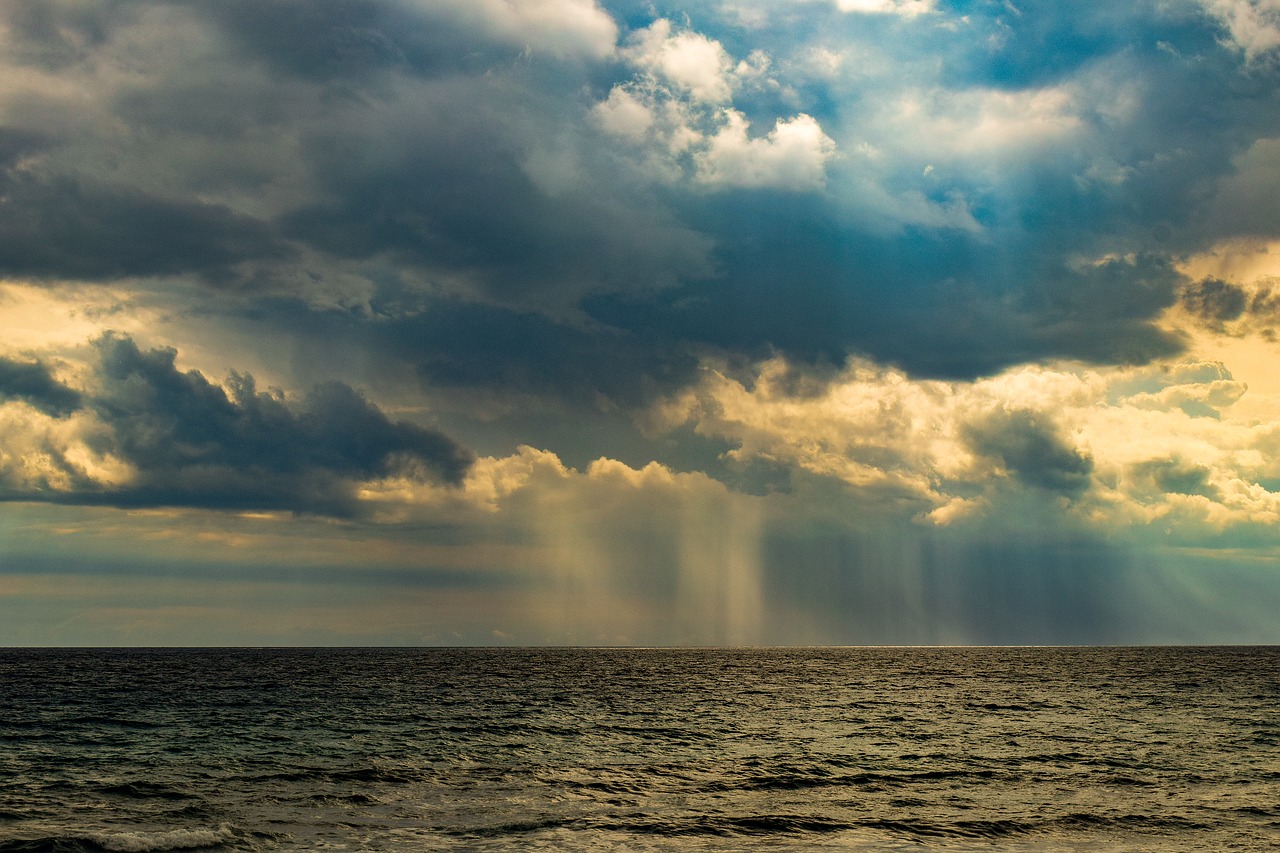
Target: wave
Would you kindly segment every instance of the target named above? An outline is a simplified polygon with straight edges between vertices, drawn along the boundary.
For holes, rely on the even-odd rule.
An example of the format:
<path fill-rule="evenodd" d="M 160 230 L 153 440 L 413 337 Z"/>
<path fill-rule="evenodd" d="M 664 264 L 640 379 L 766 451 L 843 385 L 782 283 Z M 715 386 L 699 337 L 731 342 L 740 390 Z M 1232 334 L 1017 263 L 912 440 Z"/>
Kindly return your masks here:
<path fill-rule="evenodd" d="M 805 768 L 797 771 L 784 769 L 766 774 L 756 774 L 744 779 L 711 782 L 702 787 L 708 792 L 751 791 L 782 791 L 834 787 L 862 787 L 875 788 L 906 785 L 919 782 L 946 780 L 989 780 L 999 777 L 997 771 L 986 769 L 929 770 L 912 772 L 867 772 L 848 774 L 833 774 L 821 768 Z"/>
<path fill-rule="evenodd" d="M 810 816 L 777 814 L 771 815 L 724 816 L 705 816 L 680 820 L 655 820 L 602 824 L 596 828 L 612 831 L 648 835 L 673 836 L 759 836 L 782 835 L 821 834 L 852 830 L 856 826 L 846 822 Z"/>
<path fill-rule="evenodd" d="M 882 830 L 897 834 L 906 835 L 915 839 L 959 838 L 982 839 L 994 839 L 1030 833 L 1036 828 L 1035 824 L 1012 820 L 966 820 L 947 823 L 938 823 L 923 821 L 891 820 L 872 820 L 860 822 L 863 827 Z"/>
<path fill-rule="evenodd" d="M 873 830 L 927 844 L 953 839 L 989 842 L 1044 833 L 1059 835 L 1064 831 L 1117 831 L 1156 833 L 1206 829 L 1206 825 L 1180 817 L 1134 814 L 1110 816 L 1085 813 L 1074 813 L 1042 820 L 982 819 L 947 821 L 878 819 L 845 821 L 812 815 L 780 814 L 706 815 L 665 818 L 652 814 L 638 814 L 598 820 L 548 817 L 539 820 L 519 821 L 452 831 L 440 827 L 444 834 L 464 838 L 507 838 L 558 830 L 589 833 L 603 832 L 627 835 L 674 838 L 703 836 L 732 837 L 802 836 Z"/>
<path fill-rule="evenodd" d="M 184 800 L 193 798 L 192 794 L 160 784 L 143 780 L 135 780 L 127 782 L 101 786 L 96 790 L 105 794 L 141 799 Z"/>
<path fill-rule="evenodd" d="M 316 767 L 302 767 L 297 769 L 242 776 L 242 780 L 257 783 L 286 782 L 375 783 L 406 784 L 425 781 L 432 778 L 432 774 L 424 770 L 406 768 L 396 769 L 375 766 L 346 769 L 339 769 Z"/>
<path fill-rule="evenodd" d="M 165 851 L 193 850 L 219 847 L 234 839 L 235 835 L 229 827 L 222 826 L 217 829 L 183 829 L 152 832 L 132 831 L 128 832 L 71 834 L 5 841 L 0 841 L 0 853 L 105 853 L 161 853 Z"/>
<path fill-rule="evenodd" d="M 1153 832 L 1199 830 L 1209 828 L 1204 824 L 1176 816 L 1158 816 L 1135 814 L 1111 816 L 1087 813 L 1073 813 L 1064 816 L 1034 821 L 1002 819 L 986 820 L 963 820 L 951 822 L 939 822 L 904 820 L 872 820 L 859 822 L 861 827 L 879 829 L 918 840 L 948 838 L 996 839 L 1050 831 L 1075 830 L 1120 830 Z"/>
<path fill-rule="evenodd" d="M 1207 824 L 1174 815 L 1158 816 L 1142 814 L 1133 814 L 1114 816 L 1097 815 L 1086 813 L 1074 813 L 1046 822 L 1046 825 L 1071 828 L 1086 827 L 1090 828 L 1148 830 L 1158 831 L 1165 830 L 1202 830 L 1210 828 Z"/>
<path fill-rule="evenodd" d="M 857 826 L 845 822 L 810 816 L 776 815 L 716 816 L 711 815 L 683 818 L 661 819 L 651 815 L 639 815 L 631 820 L 548 819 L 507 823 L 489 827 L 446 833 L 463 837 L 491 837 L 500 838 L 560 829 L 667 837 L 716 836 L 721 837 L 820 834 L 852 830 Z"/>
<path fill-rule="evenodd" d="M 59 724 L 93 726 L 102 726 L 133 729 L 152 729 L 161 728 L 160 724 L 146 720 L 127 717 L 96 715 L 80 715 L 59 720 Z"/>

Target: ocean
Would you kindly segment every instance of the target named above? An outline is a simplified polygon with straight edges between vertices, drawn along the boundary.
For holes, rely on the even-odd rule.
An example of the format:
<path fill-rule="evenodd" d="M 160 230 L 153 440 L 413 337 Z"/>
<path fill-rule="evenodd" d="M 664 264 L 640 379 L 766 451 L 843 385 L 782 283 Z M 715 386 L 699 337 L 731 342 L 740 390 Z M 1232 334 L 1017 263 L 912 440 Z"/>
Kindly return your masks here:
<path fill-rule="evenodd" d="M 1280 851 L 1280 647 L 1161 648 L 465 649 L 0 649 L 0 853 L 99 851 L 525 851 L 529 850 L 1172 851 Z"/>

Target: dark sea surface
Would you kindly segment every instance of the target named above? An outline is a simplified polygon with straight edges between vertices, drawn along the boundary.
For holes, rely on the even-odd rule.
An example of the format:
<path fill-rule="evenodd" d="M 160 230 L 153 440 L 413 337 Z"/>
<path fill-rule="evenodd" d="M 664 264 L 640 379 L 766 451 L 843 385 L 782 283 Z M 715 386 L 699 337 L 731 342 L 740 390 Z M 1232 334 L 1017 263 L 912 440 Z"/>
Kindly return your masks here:
<path fill-rule="evenodd" d="M 898 648 L 705 650 L 465 649 L 352 650 L 0 650 L 0 851 L 301 850 L 471 850 L 1280 851 L 1280 647 L 1259 648 Z"/>

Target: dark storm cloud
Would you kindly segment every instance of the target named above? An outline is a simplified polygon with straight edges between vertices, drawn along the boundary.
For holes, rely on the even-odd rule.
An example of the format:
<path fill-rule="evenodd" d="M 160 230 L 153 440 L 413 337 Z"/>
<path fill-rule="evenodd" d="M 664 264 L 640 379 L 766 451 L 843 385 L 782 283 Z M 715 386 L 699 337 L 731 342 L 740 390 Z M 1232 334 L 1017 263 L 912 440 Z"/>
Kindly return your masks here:
<path fill-rule="evenodd" d="M 238 41 L 247 52 L 279 70 L 314 79 L 339 79 L 367 71 L 392 67 L 405 61 L 405 49 L 396 36 L 413 38 L 414 30 L 403 27 L 395 8 L 389 4 L 356 0 L 283 0 L 279 2 L 228 2 L 215 4 L 205 10 Z"/>
<path fill-rule="evenodd" d="M 1078 496 L 1090 486 L 1093 467 L 1093 460 L 1067 444 L 1053 424 L 1044 422 L 1043 416 L 1029 411 L 1000 411 L 965 429 L 965 436 L 970 447 L 977 454 L 999 460 L 1006 469 L 1022 483 L 1070 497 Z"/>
<path fill-rule="evenodd" d="M 682 349 L 641 341 L 611 329 L 581 328 L 552 322 L 536 314 L 520 313 L 469 304 L 437 304 L 428 315 L 388 331 L 391 336 L 414 348 L 411 338 L 418 341 L 415 354 L 418 367 L 431 382 L 449 386 L 486 386 L 533 393 L 545 393 L 589 403 L 598 395 L 631 406 L 642 406 L 656 396 L 691 381 L 697 370 L 696 358 Z"/>
<path fill-rule="evenodd" d="M 396 70 L 422 75 L 462 72 L 483 73 L 495 62 L 509 61 L 521 55 L 522 45 L 496 42 L 481 32 L 450 19 L 447 4 L 387 2 L 383 0 L 276 0 L 264 3 L 253 0 L 232 0 L 199 9 L 227 33 L 242 54 L 268 66 L 276 73 L 342 86 L 375 85 L 377 76 Z"/>
<path fill-rule="evenodd" d="M 1167 494 L 1200 495 L 1217 500 L 1220 496 L 1217 489 L 1209 483 L 1210 469 L 1175 457 L 1164 459 L 1155 459 L 1133 465 L 1130 472 L 1142 487 L 1157 494 Z"/>
<path fill-rule="evenodd" d="M 230 276 L 232 267 L 248 260 L 283 259 L 290 251 L 272 236 L 270 226 L 221 205 L 190 199 L 172 199 L 125 187 L 109 187 L 87 176 L 48 174 L 21 161 L 50 153 L 62 143 L 38 130 L 0 127 L 0 274 L 34 278 L 100 280 L 197 272 L 219 281 Z"/>
<path fill-rule="evenodd" d="M 128 506 L 166 505 L 290 510 L 342 515 L 355 513 L 355 483 L 402 472 L 456 485 L 472 462 L 470 453 L 444 434 L 404 422 L 394 422 L 356 391 L 338 381 L 317 385 L 300 403 L 291 403 L 278 394 L 258 391 L 251 376 L 235 374 L 230 377 L 231 395 L 196 372 L 177 370 L 174 349 L 140 350 L 131 339 L 110 334 L 97 340 L 99 386 L 88 403 L 110 430 L 97 449 L 114 453 L 135 466 L 137 477 L 129 486 L 115 491 L 65 494 L 60 500 Z"/>
<path fill-rule="evenodd" d="M 582 188 L 551 195 L 536 186 L 518 161 L 522 154 L 488 128 L 475 128 L 475 135 L 460 134 L 456 139 L 420 143 L 391 166 L 354 174 L 351 158 L 337 158 L 324 170 L 342 203 L 313 206 L 291 212 L 283 222 L 288 236 L 339 256 L 362 260 L 386 252 L 399 262 L 459 274 L 471 281 L 485 298 L 510 306 L 541 307 L 551 314 L 561 313 L 584 293 L 594 291 L 647 291 L 710 272 L 706 239 L 640 195 L 628 200 Z M 460 117 L 459 125 L 475 125 L 475 118 Z"/>
<path fill-rule="evenodd" d="M 51 416 L 63 417 L 78 409 L 83 401 L 80 393 L 55 379 L 46 364 L 39 361 L 26 362 L 0 357 L 0 402 L 9 399 L 20 400 Z"/>
<path fill-rule="evenodd" d="M 822 222 L 812 211 L 803 212 L 782 206 L 754 218 L 749 210 L 736 217 L 741 232 L 719 259 L 724 278 L 691 284 L 646 301 L 607 296 L 590 300 L 587 310 L 598 319 L 644 336 L 706 342 L 728 350 L 765 355 L 775 350 L 814 366 L 841 362 L 850 351 L 897 365 L 918 376 L 964 379 L 994 373 L 1013 364 L 1056 357 L 1103 363 L 1140 364 L 1181 351 L 1181 341 L 1152 322 L 1175 300 L 1182 277 L 1160 258 L 1112 261 L 1082 270 L 1054 257 L 1038 258 L 956 235 L 850 236 Z"/>
<path fill-rule="evenodd" d="M 1248 312 L 1250 316 L 1257 319 L 1263 326 L 1263 334 L 1270 338 L 1274 338 L 1276 326 L 1280 324 L 1280 287 L 1280 283 L 1261 286 L 1249 299 Z"/>
<path fill-rule="evenodd" d="M 1189 284 L 1180 291 L 1179 300 L 1182 307 L 1204 327 L 1218 333 L 1235 334 L 1257 333 L 1269 340 L 1275 340 L 1277 323 L 1280 319 L 1280 289 L 1274 279 L 1262 279 L 1248 288 L 1216 278 L 1207 278 Z"/>
<path fill-rule="evenodd" d="M 609 326 L 587 322 L 559 322 L 539 313 L 453 299 L 421 301 L 404 316 L 395 315 L 405 304 L 378 302 L 375 307 L 393 312 L 372 321 L 353 312 L 318 312 L 297 301 L 268 300 L 260 303 L 254 314 L 266 325 L 285 325 L 301 334 L 310 347 L 326 340 L 343 342 L 386 363 L 408 365 L 428 386 L 465 389 L 476 388 L 553 398 L 592 409 L 605 402 L 636 409 L 695 380 L 700 367 L 695 352 L 688 344 L 643 338 Z"/>
<path fill-rule="evenodd" d="M 115 189 L 68 177 L 42 179 L 25 173 L 0 175 L 0 272 L 11 276 L 87 280 L 107 280 L 133 276 L 153 276 L 197 272 L 219 281 L 232 275 L 232 266 L 245 261 L 283 257 L 288 251 L 272 238 L 265 225 L 220 205 L 181 200 L 171 200 L 136 191 Z"/>
<path fill-rule="evenodd" d="M 1223 323 L 1238 319 L 1243 315 L 1248 305 L 1248 298 L 1242 287 L 1218 279 L 1208 278 L 1189 285 L 1183 289 L 1180 295 L 1182 305 L 1207 326 L 1221 328 Z"/>
<path fill-rule="evenodd" d="M 1048 354 L 1102 363 L 1141 364 L 1179 352 L 1183 346 L 1177 337 L 1154 326 L 1153 321 L 1177 299 L 1177 289 L 1185 279 L 1163 258 L 1146 254 L 1132 259 L 1107 261 L 1082 270 L 1069 268 L 1041 273 L 1039 286 L 1032 286 L 1022 301 L 1034 319 L 1030 332 Z"/>

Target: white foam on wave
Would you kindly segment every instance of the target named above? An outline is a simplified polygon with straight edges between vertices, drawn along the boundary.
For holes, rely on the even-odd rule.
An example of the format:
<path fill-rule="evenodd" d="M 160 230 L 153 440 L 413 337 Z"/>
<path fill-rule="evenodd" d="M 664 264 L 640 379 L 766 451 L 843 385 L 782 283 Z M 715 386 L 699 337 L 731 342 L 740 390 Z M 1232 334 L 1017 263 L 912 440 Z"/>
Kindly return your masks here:
<path fill-rule="evenodd" d="M 232 830 L 224 825 L 216 829 L 183 829 L 155 832 L 126 832 L 97 834 L 91 837 L 94 842 L 107 850 L 123 853 L 148 853 L 152 851 L 181 850 L 216 846 L 233 838 Z"/>

